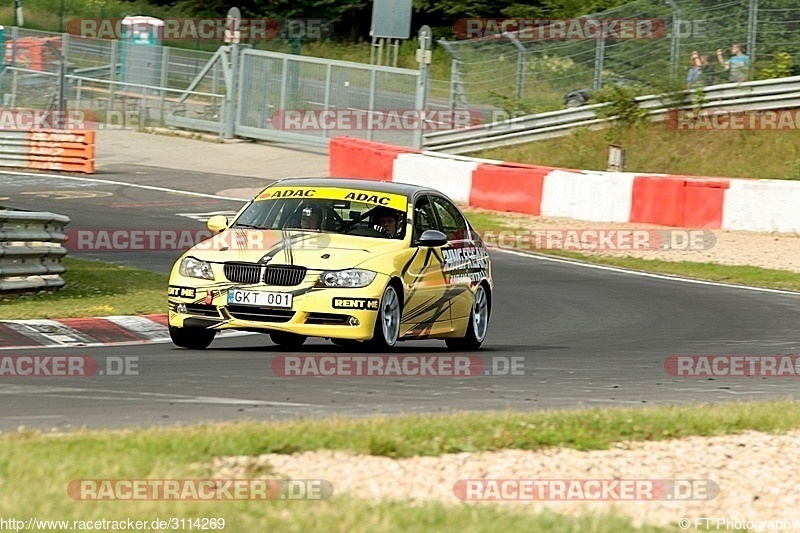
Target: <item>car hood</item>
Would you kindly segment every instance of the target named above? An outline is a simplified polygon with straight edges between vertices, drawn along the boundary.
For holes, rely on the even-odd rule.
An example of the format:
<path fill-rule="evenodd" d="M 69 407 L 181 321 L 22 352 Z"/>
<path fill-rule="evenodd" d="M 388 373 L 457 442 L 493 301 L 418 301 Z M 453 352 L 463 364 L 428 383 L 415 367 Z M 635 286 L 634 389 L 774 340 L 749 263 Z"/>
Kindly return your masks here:
<path fill-rule="evenodd" d="M 405 249 L 404 241 L 396 240 L 313 232 L 270 230 L 230 229 L 200 243 L 191 249 L 187 254 L 202 260 L 221 263 L 228 262 L 241 262 L 258 263 L 266 256 L 271 257 L 269 264 L 297 265 L 319 270 L 351 268 L 377 256 Z"/>

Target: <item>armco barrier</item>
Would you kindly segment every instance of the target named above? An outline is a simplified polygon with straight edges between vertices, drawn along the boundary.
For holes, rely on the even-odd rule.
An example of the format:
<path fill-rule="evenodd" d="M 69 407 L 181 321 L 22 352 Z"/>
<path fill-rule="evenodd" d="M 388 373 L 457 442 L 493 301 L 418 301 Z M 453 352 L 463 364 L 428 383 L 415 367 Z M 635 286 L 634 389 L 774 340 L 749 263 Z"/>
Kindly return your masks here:
<path fill-rule="evenodd" d="M 35 212 L 0 210 L 0 295 L 57 288 L 63 286 L 65 282 L 59 275 L 66 271 L 60 260 L 67 254 L 66 248 L 62 245 L 65 239 L 64 227 L 71 221 L 67 216 L 45 212 Z"/>
<path fill-rule="evenodd" d="M 457 202 L 489 209 L 602 222 L 635 222 L 677 227 L 800 233 L 800 182 L 793 181 L 571 170 L 469 158 L 430 152 L 412 153 L 404 149 L 351 138 L 336 138 L 330 144 L 330 175 L 377 179 L 430 186 L 440 190 Z M 370 157 L 352 157 L 353 154 L 370 154 Z"/>
<path fill-rule="evenodd" d="M 95 135 L 94 131 L 72 130 L 0 130 L 0 167 L 7 167 L 71 172 L 94 173 L 95 143 Z"/>

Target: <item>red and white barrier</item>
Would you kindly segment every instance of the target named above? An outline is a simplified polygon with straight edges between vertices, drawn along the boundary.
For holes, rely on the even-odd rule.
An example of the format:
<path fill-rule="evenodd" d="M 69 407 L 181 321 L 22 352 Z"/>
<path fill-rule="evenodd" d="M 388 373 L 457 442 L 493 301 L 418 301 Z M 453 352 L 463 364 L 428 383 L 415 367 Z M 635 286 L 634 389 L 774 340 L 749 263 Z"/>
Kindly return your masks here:
<path fill-rule="evenodd" d="M 769 180 L 574 170 L 472 158 L 419 151 L 346 137 L 337 137 L 330 142 L 330 175 L 390 181 L 430 186 L 443 192 L 459 203 L 494 210 L 603 222 L 635 222 L 677 227 L 744 230 L 766 232 L 800 232 L 800 182 L 785 180 Z"/>

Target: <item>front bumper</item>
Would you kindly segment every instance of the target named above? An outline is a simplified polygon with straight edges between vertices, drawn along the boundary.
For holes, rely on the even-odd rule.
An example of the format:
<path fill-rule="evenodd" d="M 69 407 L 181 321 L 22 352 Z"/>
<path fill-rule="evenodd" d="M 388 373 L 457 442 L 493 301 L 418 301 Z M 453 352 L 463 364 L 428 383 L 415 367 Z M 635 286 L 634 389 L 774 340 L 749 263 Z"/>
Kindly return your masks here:
<path fill-rule="evenodd" d="M 229 286 L 210 285 L 205 287 L 195 286 L 193 297 L 172 296 L 168 297 L 169 309 L 169 324 L 174 327 L 198 327 L 221 330 L 230 329 L 264 332 L 286 332 L 313 337 L 365 340 L 372 338 L 380 300 L 388 277 L 379 275 L 367 288 L 315 288 L 305 285 L 293 287 L 259 286 L 235 286 L 249 290 L 293 293 L 292 309 L 284 309 L 243 305 L 229 305 L 227 299 Z M 170 286 L 184 284 L 189 280 L 173 280 Z"/>

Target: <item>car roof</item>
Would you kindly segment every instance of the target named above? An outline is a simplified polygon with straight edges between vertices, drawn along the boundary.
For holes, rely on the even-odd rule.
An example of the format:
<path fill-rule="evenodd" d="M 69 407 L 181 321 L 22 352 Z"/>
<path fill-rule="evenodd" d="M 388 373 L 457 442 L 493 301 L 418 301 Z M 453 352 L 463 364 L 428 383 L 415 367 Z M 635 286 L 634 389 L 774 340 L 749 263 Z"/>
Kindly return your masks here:
<path fill-rule="evenodd" d="M 403 183 L 360 179 L 352 178 L 341 178 L 337 177 L 331 178 L 314 178 L 307 177 L 303 178 L 288 178 L 280 180 L 269 186 L 300 186 L 323 187 L 332 187 L 356 189 L 405 195 L 407 198 L 412 199 L 420 193 L 430 193 L 445 196 L 442 192 L 432 188 L 422 186 Z"/>

